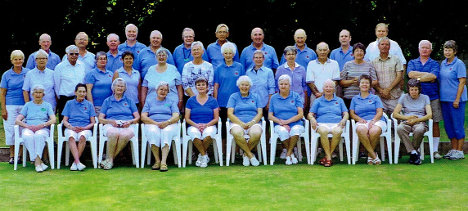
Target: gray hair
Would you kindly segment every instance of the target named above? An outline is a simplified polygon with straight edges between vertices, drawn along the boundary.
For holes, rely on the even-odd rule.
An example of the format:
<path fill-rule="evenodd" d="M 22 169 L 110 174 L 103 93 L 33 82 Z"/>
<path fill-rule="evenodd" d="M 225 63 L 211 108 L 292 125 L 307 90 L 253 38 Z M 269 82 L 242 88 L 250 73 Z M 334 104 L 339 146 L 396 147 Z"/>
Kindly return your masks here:
<path fill-rule="evenodd" d="M 39 49 L 35 55 L 34 56 L 35 59 L 37 59 L 37 57 L 41 55 L 46 57 L 47 59 L 48 57 L 49 56 L 47 52 L 42 49 Z"/>
<path fill-rule="evenodd" d="M 10 56 L 10 60 L 14 60 L 12 59 L 19 57 L 24 60 L 24 56 L 25 57 L 23 52 L 20 50 L 16 50 L 12 51 Z"/>
<path fill-rule="evenodd" d="M 377 28 L 381 27 L 385 27 L 388 33 L 389 27 L 388 28 L 389 24 L 383 23 L 378 23 L 375 28 L 377 31 Z"/>
<path fill-rule="evenodd" d="M 167 86 L 168 90 L 169 88 L 169 83 L 165 81 L 160 81 L 156 87 L 155 89 L 156 91 L 162 86 Z"/>
<path fill-rule="evenodd" d="M 319 46 L 324 45 L 327 49 L 328 51 L 329 49 L 329 45 L 325 42 L 321 42 L 317 44 L 316 49 L 318 52 Z"/>
<path fill-rule="evenodd" d="M 278 79 L 278 83 L 281 81 L 286 80 L 290 83 L 288 84 L 291 84 L 291 77 L 289 75 L 285 74 L 281 75 Z"/>
<path fill-rule="evenodd" d="M 133 27 L 134 27 L 137 33 L 138 33 L 138 27 L 136 25 L 132 24 L 128 24 L 127 26 L 126 24 L 125 31 L 126 32 L 131 29 L 128 28 Z"/>
<path fill-rule="evenodd" d="M 379 44 L 384 41 L 388 41 L 390 45 L 390 39 L 387 37 L 382 37 L 377 40 L 378 44 Z"/>
<path fill-rule="evenodd" d="M 251 81 L 250 77 L 249 77 L 245 75 L 241 76 L 240 76 L 236 82 L 237 87 L 239 87 L 242 82 L 248 82 L 250 86 L 252 85 L 252 81 Z"/>
<path fill-rule="evenodd" d="M 110 33 L 107 37 L 106 39 L 108 43 L 109 42 L 111 38 L 115 36 L 120 43 L 120 39 L 118 35 L 114 33 Z"/>
<path fill-rule="evenodd" d="M 255 52 L 254 50 L 253 56 L 254 58 L 256 54 L 261 54 L 263 57 L 264 59 L 264 52 L 261 50 L 256 50 Z"/>
<path fill-rule="evenodd" d="M 107 59 L 107 55 L 106 52 L 102 51 L 100 51 L 96 53 L 95 57 L 96 63 L 98 59 L 100 56 L 105 56 Z"/>
<path fill-rule="evenodd" d="M 448 48 L 452 49 L 456 52 L 458 52 L 458 46 L 454 40 L 449 40 L 445 42 L 443 46 L 444 48 Z"/>
<path fill-rule="evenodd" d="M 33 94 L 35 91 L 41 90 L 44 91 L 45 89 L 43 85 L 41 84 L 38 84 L 34 85 L 34 86 L 32 90 Z"/>
<path fill-rule="evenodd" d="M 65 50 L 66 54 L 68 54 L 72 51 L 79 51 L 79 48 L 75 45 L 69 45 Z"/>
<path fill-rule="evenodd" d="M 225 27 L 227 32 L 229 32 L 229 29 L 227 25 L 222 23 L 223 24 L 219 24 L 216 28 L 216 31 L 214 32 L 217 32 L 221 29 L 219 28 Z"/>
<path fill-rule="evenodd" d="M 429 44 L 430 46 L 431 51 L 432 49 L 432 43 L 430 41 L 426 40 L 421 40 L 418 45 L 418 48 L 421 49 L 421 46 L 424 44 Z"/>
<path fill-rule="evenodd" d="M 158 30 L 153 30 L 150 34 L 150 38 L 151 38 L 153 34 L 157 34 L 160 35 L 161 39 L 163 39 L 163 37 L 162 33 Z"/>
<path fill-rule="evenodd" d="M 183 29 L 182 34 L 182 38 L 184 38 L 183 35 L 184 37 L 184 32 L 190 31 L 191 33 L 192 31 L 195 37 L 195 33 L 193 29 L 188 27 L 187 27 Z"/>
<path fill-rule="evenodd" d="M 193 48 L 197 46 L 201 46 L 201 47 L 204 52 L 205 49 L 203 43 L 200 41 L 194 41 L 191 46 L 191 48 Z"/>
<path fill-rule="evenodd" d="M 285 55 L 283 56 L 286 56 L 288 52 L 294 52 L 292 53 L 297 54 L 297 50 L 295 46 L 287 46 L 284 50 L 283 54 Z"/>
<path fill-rule="evenodd" d="M 325 82 L 324 80 L 323 87 L 324 89 L 326 85 L 329 84 L 333 84 L 334 89 L 336 86 L 335 82 L 333 80 L 329 79 L 328 78 Z"/>
<path fill-rule="evenodd" d="M 157 50 L 155 55 L 157 56 L 161 53 L 164 53 L 167 57 L 168 55 L 168 50 L 166 48 L 162 47 L 161 47 Z"/>
<path fill-rule="evenodd" d="M 221 46 L 221 53 L 223 53 L 228 50 L 231 50 L 233 54 L 236 54 L 236 48 L 234 44 L 230 42 L 227 42 Z"/>
<path fill-rule="evenodd" d="M 117 78 L 112 82 L 111 89 L 113 93 L 115 90 L 115 86 L 118 84 L 116 83 L 123 82 L 124 86 L 125 84 L 125 88 L 124 93 L 126 90 L 127 86 L 126 81 L 122 78 Z"/>

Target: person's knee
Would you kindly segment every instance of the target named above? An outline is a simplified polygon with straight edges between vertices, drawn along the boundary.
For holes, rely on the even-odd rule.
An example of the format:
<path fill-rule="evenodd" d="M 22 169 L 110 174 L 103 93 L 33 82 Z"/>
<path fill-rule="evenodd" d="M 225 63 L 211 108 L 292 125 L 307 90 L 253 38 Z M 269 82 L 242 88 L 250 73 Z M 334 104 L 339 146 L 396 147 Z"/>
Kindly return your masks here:
<path fill-rule="evenodd" d="M 242 128 L 235 126 L 237 127 L 232 127 L 231 130 L 231 134 L 235 137 L 239 137 L 244 135 L 244 130 Z"/>
<path fill-rule="evenodd" d="M 333 127 L 332 134 L 335 138 L 337 136 L 341 136 L 341 135 L 343 131 L 341 127 L 335 127 L 334 129 Z"/>
<path fill-rule="evenodd" d="M 356 129 L 356 132 L 359 134 L 364 135 L 368 133 L 368 129 L 366 127 L 362 126 L 358 126 Z"/>
<path fill-rule="evenodd" d="M 381 128 L 377 126 L 372 127 L 369 131 L 369 135 L 374 136 L 380 136 L 382 132 Z"/>
<path fill-rule="evenodd" d="M 262 129 L 263 128 L 254 126 L 250 129 L 249 134 L 250 136 L 257 137 L 261 136 L 263 131 L 262 130 Z"/>
<path fill-rule="evenodd" d="M 328 135 L 329 131 L 327 127 L 320 126 L 317 128 L 317 132 L 322 136 L 324 135 Z"/>

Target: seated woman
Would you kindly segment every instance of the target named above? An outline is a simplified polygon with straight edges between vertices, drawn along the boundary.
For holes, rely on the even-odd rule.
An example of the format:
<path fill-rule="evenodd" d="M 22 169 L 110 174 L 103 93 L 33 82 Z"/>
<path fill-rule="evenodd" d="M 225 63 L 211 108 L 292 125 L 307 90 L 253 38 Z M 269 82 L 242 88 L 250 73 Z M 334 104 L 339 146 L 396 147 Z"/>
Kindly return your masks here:
<path fill-rule="evenodd" d="M 19 114 L 16 119 L 16 124 L 23 128 L 22 131 L 22 136 L 25 146 L 29 152 L 30 160 L 34 161 L 35 169 L 38 173 L 44 171 L 48 168 L 41 159 L 46 140 L 49 135 L 49 129 L 48 127 L 56 122 L 55 114 L 51 104 L 43 100 L 45 87 L 41 85 L 35 85 L 32 90 L 33 100 L 26 103 Z"/>
<path fill-rule="evenodd" d="M 297 164 L 298 162 L 293 153 L 293 150 L 299 138 L 299 135 L 304 132 L 304 128 L 302 120 L 303 116 L 303 99 L 295 92 L 290 90 L 291 84 L 291 79 L 289 75 L 283 75 L 278 78 L 279 93 L 274 94 L 271 98 L 269 106 L 269 113 L 268 118 L 274 122 L 274 129 L 283 143 L 287 150 L 286 157 L 286 165 Z"/>
<path fill-rule="evenodd" d="M 397 128 L 398 135 L 404 144 L 410 156 L 409 163 L 417 165 L 423 164 L 420 159 L 420 154 L 417 150 L 424 138 L 424 134 L 428 129 L 426 121 L 432 118 L 432 111 L 429 97 L 427 95 L 421 94 L 421 83 L 416 79 L 410 79 L 407 85 L 408 93 L 401 96 L 393 113 L 393 117 L 401 121 Z M 409 133 L 413 133 L 413 142 L 410 141 Z M 402 110 L 404 114 L 400 114 Z"/>
<path fill-rule="evenodd" d="M 348 111 L 343 100 L 335 95 L 335 82 L 329 79 L 330 80 L 325 81 L 323 87 L 324 95 L 314 101 L 308 116 L 311 123 L 311 127 L 319 133 L 322 146 L 325 152 L 325 156 L 318 162 L 328 168 L 332 165 L 332 154 L 341 139 L 341 135 L 349 117 Z M 333 135 L 330 144 L 328 137 L 329 132 Z"/>
<path fill-rule="evenodd" d="M 372 78 L 368 75 L 360 75 L 359 81 L 360 93 L 352 98 L 350 109 L 350 115 L 356 122 L 356 131 L 360 141 L 368 152 L 368 156 L 367 163 L 370 165 L 380 165 L 381 161 L 378 156 L 378 154 L 374 150 L 378 142 L 379 142 L 381 133 L 387 129 L 386 126 L 385 119 L 382 117 L 383 113 L 383 104 L 379 97 L 369 92 L 371 88 Z"/>
<path fill-rule="evenodd" d="M 80 162 L 80 158 L 86 145 L 86 140 L 93 135 L 91 131 L 95 123 L 95 117 L 96 115 L 93 104 L 85 99 L 87 94 L 87 89 L 86 85 L 79 83 L 75 88 L 75 94 L 76 98 L 67 102 L 62 113 L 64 117 L 62 121 L 63 125 L 66 127 L 65 132 L 65 136 L 68 140 L 70 150 L 74 158 L 74 161 L 70 168 L 71 171 L 75 171 L 77 170 L 82 171 L 86 166 Z M 78 145 L 75 143 L 78 142 Z"/>
<path fill-rule="evenodd" d="M 192 138 L 193 143 L 200 153 L 195 165 L 203 168 L 206 167 L 209 160 L 207 153 L 207 149 L 213 141 L 212 137 L 218 132 L 216 126 L 219 116 L 219 107 L 216 99 L 208 95 L 209 87 L 207 78 L 201 77 L 195 80 L 195 84 L 197 95 L 190 97 L 186 104 L 185 113 L 185 120 L 190 126 L 187 130 L 188 135 Z"/>
<path fill-rule="evenodd" d="M 107 159 L 103 161 L 100 164 L 103 169 L 107 170 L 112 168 L 114 159 L 134 135 L 133 129 L 129 128 L 130 125 L 138 123 L 140 118 L 136 105 L 131 99 L 127 98 L 124 94 L 126 90 L 126 81 L 120 77 L 113 81 L 111 88 L 113 92 L 111 96 L 105 99 L 102 105 L 99 117 L 99 122 L 104 124 L 103 131 L 104 135 L 108 137 L 107 145 L 108 149 Z"/>
<path fill-rule="evenodd" d="M 172 141 L 172 137 L 180 131 L 176 124 L 179 118 L 178 100 L 176 101 L 167 98 L 170 88 L 167 82 L 162 81 L 156 88 L 156 92 L 157 96 L 156 99 L 148 99 L 145 104 L 142 111 L 141 118 L 142 122 L 146 124 L 144 129 L 149 142 L 155 159 L 155 163 L 152 167 L 153 170 L 159 170 L 162 172 L 168 171 L 166 161 Z M 160 158 L 159 153 L 161 146 L 162 148 L 162 158 Z"/>
<path fill-rule="evenodd" d="M 237 81 L 237 85 L 240 91 L 232 94 L 227 103 L 227 113 L 228 117 L 232 123 L 231 126 L 230 131 L 237 145 L 244 151 L 243 158 L 243 165 L 247 166 L 251 165 L 258 166 L 259 162 L 251 151 L 253 149 L 257 146 L 262 134 L 262 127 L 259 123 L 262 117 L 263 109 L 259 103 L 256 95 L 250 92 L 252 82 L 248 76 L 241 76 Z M 244 136 L 247 134 L 251 137 L 247 142 Z"/>

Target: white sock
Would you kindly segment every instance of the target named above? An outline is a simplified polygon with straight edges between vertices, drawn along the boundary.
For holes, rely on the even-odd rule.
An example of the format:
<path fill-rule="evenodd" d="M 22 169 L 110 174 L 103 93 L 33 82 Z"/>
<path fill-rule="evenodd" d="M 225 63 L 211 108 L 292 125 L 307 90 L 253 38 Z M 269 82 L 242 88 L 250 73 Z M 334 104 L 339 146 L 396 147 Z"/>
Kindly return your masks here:
<path fill-rule="evenodd" d="M 411 153 L 412 154 L 417 154 L 417 151 L 416 150 L 412 150 Z"/>
<path fill-rule="evenodd" d="M 439 145 L 440 137 L 434 137 L 433 140 L 433 148 L 434 152 L 437 152 L 438 150 Z"/>

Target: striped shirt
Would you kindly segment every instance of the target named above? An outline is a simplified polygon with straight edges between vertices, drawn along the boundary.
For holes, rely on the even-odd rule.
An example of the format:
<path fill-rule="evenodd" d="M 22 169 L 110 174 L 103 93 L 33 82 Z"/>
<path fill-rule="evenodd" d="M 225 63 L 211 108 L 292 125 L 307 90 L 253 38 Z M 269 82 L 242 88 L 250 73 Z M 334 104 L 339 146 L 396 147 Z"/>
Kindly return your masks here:
<path fill-rule="evenodd" d="M 340 80 L 351 80 L 355 78 L 359 78 L 362 75 L 369 75 L 372 79 L 373 80 L 377 80 L 376 72 L 374 67 L 369 63 L 365 62 L 361 64 L 356 64 L 353 59 L 352 61 L 345 62 L 342 72 L 340 74 Z M 343 98 L 348 99 L 352 99 L 352 98 L 360 93 L 360 89 L 358 85 L 352 85 L 348 87 L 345 87 L 343 90 L 344 93 Z"/>

